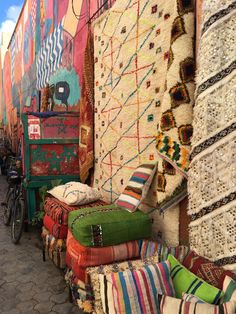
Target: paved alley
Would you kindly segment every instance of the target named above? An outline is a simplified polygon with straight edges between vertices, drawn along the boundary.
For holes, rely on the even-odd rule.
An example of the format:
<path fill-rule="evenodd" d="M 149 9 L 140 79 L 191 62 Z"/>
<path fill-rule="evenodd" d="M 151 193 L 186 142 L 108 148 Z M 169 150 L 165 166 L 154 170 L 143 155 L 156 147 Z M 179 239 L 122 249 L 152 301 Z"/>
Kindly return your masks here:
<path fill-rule="evenodd" d="M 45 264 L 42 260 L 41 244 L 39 232 L 31 231 L 24 233 L 19 245 L 15 245 L 11 243 L 9 227 L 4 226 L 3 221 L 3 213 L 1 209 L 0 214 L 0 314 L 36 314 L 40 313 L 45 314 L 49 313 L 54 314 L 58 313 L 69 314 L 79 313 L 78 308 L 70 303 L 68 299 L 68 291 L 63 276 L 63 272 L 56 268 L 48 258 Z M 5 177 L 0 176 L 0 201 L 3 202 L 7 186 Z"/>

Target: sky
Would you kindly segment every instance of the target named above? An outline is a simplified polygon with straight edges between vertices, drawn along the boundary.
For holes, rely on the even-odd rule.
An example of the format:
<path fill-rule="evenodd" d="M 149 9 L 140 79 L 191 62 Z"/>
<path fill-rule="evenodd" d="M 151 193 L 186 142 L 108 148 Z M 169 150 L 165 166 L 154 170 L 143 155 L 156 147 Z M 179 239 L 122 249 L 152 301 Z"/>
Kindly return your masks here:
<path fill-rule="evenodd" d="M 0 32 L 8 32 L 12 33 L 15 27 L 15 25 L 18 19 L 24 1 L 22 0 L 0 0 Z"/>

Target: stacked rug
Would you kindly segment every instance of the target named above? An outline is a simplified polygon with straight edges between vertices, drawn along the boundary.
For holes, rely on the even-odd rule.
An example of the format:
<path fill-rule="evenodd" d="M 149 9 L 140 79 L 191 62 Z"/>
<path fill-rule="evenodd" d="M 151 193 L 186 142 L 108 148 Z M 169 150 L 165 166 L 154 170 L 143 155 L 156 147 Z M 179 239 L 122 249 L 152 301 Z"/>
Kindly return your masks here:
<path fill-rule="evenodd" d="M 140 256 L 140 250 L 142 239 L 150 238 L 151 234 L 151 227 L 152 221 L 148 216 L 140 211 L 131 213 L 116 205 L 108 205 L 92 208 L 84 208 L 69 213 L 68 227 L 69 227 L 67 240 L 66 263 L 70 270 L 69 283 L 73 292 L 75 286 L 78 287 L 75 299 L 79 299 L 81 303 L 81 308 L 85 309 L 92 302 L 91 295 L 91 289 L 86 289 L 87 279 L 86 270 L 88 267 L 104 265 L 120 261 L 131 260 Z"/>
<path fill-rule="evenodd" d="M 43 222 L 44 226 L 42 230 L 42 237 L 45 251 L 47 252 L 49 257 L 57 267 L 62 268 L 66 267 L 65 259 L 66 261 L 66 242 L 68 230 L 68 216 L 70 212 L 85 207 L 85 205 L 70 206 L 54 197 L 48 196 L 45 200 L 44 206 L 45 214 Z M 100 200 L 99 200 L 86 205 L 86 207 L 92 207 L 107 204 Z"/>
<path fill-rule="evenodd" d="M 201 35 L 198 59 L 198 66 L 196 94 L 196 101 L 194 113 L 191 161 L 188 184 L 189 196 L 189 215 L 191 215 L 190 232 L 191 247 L 199 254 L 206 257 L 220 265 L 236 272 L 236 240 L 235 236 L 236 208 L 236 129 L 236 112 L 235 108 L 236 88 L 236 62 L 235 58 L 236 44 L 235 30 L 236 18 L 236 5 L 234 0 L 221 0 L 217 1 L 203 0 L 203 7 Z"/>

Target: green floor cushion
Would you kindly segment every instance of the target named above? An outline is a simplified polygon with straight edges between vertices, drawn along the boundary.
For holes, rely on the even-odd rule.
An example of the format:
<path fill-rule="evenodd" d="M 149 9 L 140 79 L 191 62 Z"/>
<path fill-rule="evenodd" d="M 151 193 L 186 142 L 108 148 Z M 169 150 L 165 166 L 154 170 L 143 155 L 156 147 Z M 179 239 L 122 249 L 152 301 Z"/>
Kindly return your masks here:
<path fill-rule="evenodd" d="M 223 295 L 222 291 L 215 287 L 202 280 L 192 273 L 181 264 L 178 261 L 173 255 L 169 254 L 168 259 L 171 265 L 171 275 L 176 293 L 176 298 L 182 298 L 183 293 L 193 294 L 204 301 L 208 303 L 216 304 Z"/>
<path fill-rule="evenodd" d="M 69 215 L 68 225 L 75 239 L 79 241 L 82 245 L 91 247 L 107 246 L 114 245 L 133 240 L 137 240 L 151 237 L 151 225 L 152 221 L 150 217 L 140 211 L 136 211 L 135 213 L 131 213 L 123 209 L 116 205 L 106 205 L 90 208 L 85 208 L 71 212 Z"/>

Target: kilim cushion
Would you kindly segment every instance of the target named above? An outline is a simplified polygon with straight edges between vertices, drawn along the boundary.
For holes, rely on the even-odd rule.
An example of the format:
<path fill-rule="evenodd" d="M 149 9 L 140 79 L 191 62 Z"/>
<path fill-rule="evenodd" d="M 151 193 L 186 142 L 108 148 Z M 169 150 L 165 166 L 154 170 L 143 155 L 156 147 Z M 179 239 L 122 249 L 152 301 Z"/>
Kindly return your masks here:
<path fill-rule="evenodd" d="M 166 260 L 169 254 L 172 254 L 181 264 L 182 262 L 189 251 L 189 247 L 181 245 L 179 246 L 173 247 L 169 247 L 165 244 L 157 241 L 143 240 L 142 243 L 140 255 L 141 259 L 146 258 L 151 256 L 156 255 L 158 256 L 158 260 L 159 262 L 164 261 Z"/>
<path fill-rule="evenodd" d="M 159 313 L 159 307 L 158 294 L 163 294 L 171 296 L 175 295 L 173 284 L 170 275 L 170 263 L 168 261 L 146 266 L 145 266 L 138 270 L 127 270 L 123 272 L 113 273 L 106 275 L 99 275 L 102 301 L 103 305 L 103 309 L 105 313 L 130 313 L 134 314 L 143 313 Z"/>
<path fill-rule="evenodd" d="M 236 301 L 236 281 L 235 281 L 231 278 L 227 276 L 226 276 L 223 283 L 223 290 L 224 294 L 223 298 L 223 302 L 234 301 Z"/>
<path fill-rule="evenodd" d="M 57 239 L 52 235 L 49 232 L 44 226 L 42 229 L 42 234 L 41 234 L 44 246 L 44 249 L 47 253 L 49 257 L 58 268 L 64 269 L 66 266 L 66 240 L 64 239 Z"/>
<path fill-rule="evenodd" d="M 130 213 L 114 204 L 112 205 L 102 206 L 90 208 L 85 208 L 71 212 L 70 211 L 68 225 L 75 239 L 79 241 L 82 246 L 93 246 L 97 247 L 114 245 L 127 242 L 128 241 L 137 240 L 151 237 L 151 220 L 148 215 L 145 214 L 140 211 L 136 211 L 135 213 Z"/>
<path fill-rule="evenodd" d="M 86 247 L 82 245 L 73 237 L 72 233 L 68 229 L 67 244 L 67 250 L 73 260 L 73 266 L 74 265 L 77 264 L 84 267 L 92 266 L 96 266 L 104 264 L 107 264 L 118 261 L 127 260 L 139 257 L 139 241 L 131 241 L 117 245 L 97 248 L 92 247 Z M 72 265 L 72 270 L 74 269 Z"/>
<path fill-rule="evenodd" d="M 44 209 L 47 215 L 49 216 L 56 222 L 63 225 L 68 225 L 68 215 L 71 211 L 86 207 L 93 207 L 97 206 L 106 205 L 107 203 L 101 200 L 100 200 L 84 205 L 70 206 L 53 197 L 46 197 L 44 204 Z"/>
<path fill-rule="evenodd" d="M 176 298 L 182 298 L 183 293 L 187 293 L 192 294 L 198 297 L 204 301 L 208 303 L 216 304 L 223 294 L 222 291 L 215 287 L 202 280 L 192 273 L 177 261 L 173 255 L 169 254 L 168 259 L 171 265 L 171 275 L 176 293 Z"/>
<path fill-rule="evenodd" d="M 118 206 L 122 207 L 131 212 L 132 212 L 136 211 L 139 205 L 145 197 L 147 194 L 150 186 L 152 182 L 153 177 L 156 171 L 156 164 L 143 164 L 138 167 L 132 175 L 127 185 L 122 193 L 119 197 L 116 203 Z"/>
<path fill-rule="evenodd" d="M 97 267 L 90 267 L 86 269 L 86 270 L 88 277 L 89 282 L 92 286 L 94 293 L 94 313 L 103 313 L 103 309 L 101 297 L 100 288 L 99 274 L 103 274 L 106 275 L 111 273 L 114 272 L 119 273 L 117 272 L 122 272 L 126 270 L 137 270 L 145 266 L 153 264 L 156 264 L 158 261 L 156 256 L 154 256 L 154 257 L 143 260 L 137 259 L 139 260 L 130 260 L 122 262 L 105 265 L 101 265 Z"/>
<path fill-rule="evenodd" d="M 100 199 L 102 197 L 99 191 L 95 188 L 93 188 L 85 184 L 78 182 L 69 182 L 64 185 L 57 186 L 47 192 L 52 195 L 56 198 L 65 203 L 69 205 L 85 205 Z"/>
<path fill-rule="evenodd" d="M 183 264 L 187 269 L 210 284 L 220 289 L 222 289 L 225 276 L 228 275 L 229 277 L 233 277 L 235 276 L 231 271 L 223 269 L 222 267 L 217 266 L 212 262 L 211 261 L 200 256 L 193 251 L 191 251 L 185 258 L 183 262 Z"/>
<path fill-rule="evenodd" d="M 47 215 L 45 215 L 43 221 L 44 226 L 49 232 L 52 235 L 57 239 L 66 239 L 68 230 L 68 227 L 64 225 L 61 225 L 56 222 L 50 217 Z"/>
<path fill-rule="evenodd" d="M 160 313 L 163 314 L 172 314 L 176 313 L 181 314 L 235 314 L 236 307 L 236 303 L 232 301 L 230 302 L 225 303 L 221 305 L 204 304 L 187 302 L 182 300 L 167 296 L 163 296 L 161 302 L 160 309 Z"/>

